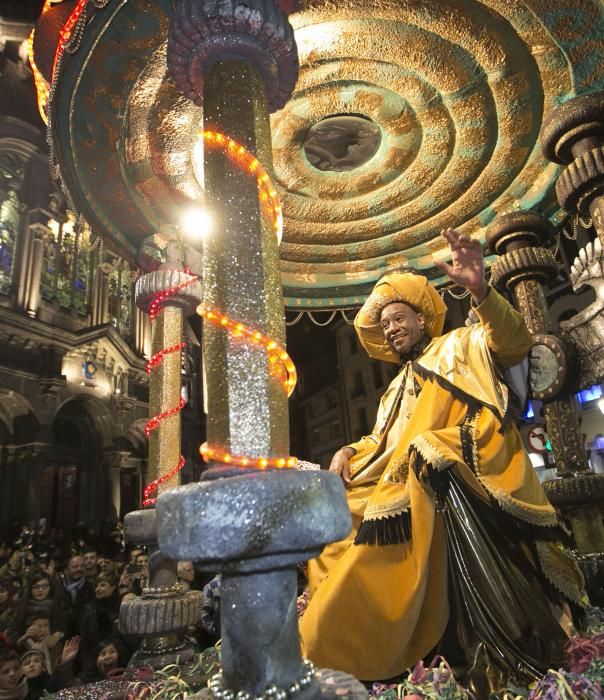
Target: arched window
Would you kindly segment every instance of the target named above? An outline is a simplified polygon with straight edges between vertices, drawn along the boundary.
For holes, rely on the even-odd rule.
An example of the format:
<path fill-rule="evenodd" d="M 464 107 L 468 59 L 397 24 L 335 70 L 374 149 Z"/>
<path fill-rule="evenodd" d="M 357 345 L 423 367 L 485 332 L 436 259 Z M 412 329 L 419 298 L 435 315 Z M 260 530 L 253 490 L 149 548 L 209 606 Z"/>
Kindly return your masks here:
<path fill-rule="evenodd" d="M 73 283 L 73 305 L 77 312 L 85 315 L 88 311 L 90 300 L 92 270 L 91 237 L 89 226 L 85 225 L 79 229 L 76 244 L 75 265 Z"/>
<path fill-rule="evenodd" d="M 116 259 L 109 274 L 108 295 L 108 309 L 111 322 L 121 335 L 125 337 L 130 337 L 132 330 L 132 278 L 130 266 L 127 262 Z"/>
<path fill-rule="evenodd" d="M 50 219 L 44 236 L 43 261 L 41 284 L 42 297 L 49 302 L 56 299 L 61 307 L 67 309 L 73 308 L 81 314 L 87 314 L 89 305 L 91 265 L 90 232 L 88 226 L 76 224 L 74 214 L 67 212 L 66 220 L 62 223 L 54 219 Z"/>
<path fill-rule="evenodd" d="M 10 293 L 12 284 L 15 265 L 15 252 L 20 223 L 19 191 L 24 172 L 22 159 L 15 154 L 4 153 L 0 155 L 0 294 L 6 295 Z"/>

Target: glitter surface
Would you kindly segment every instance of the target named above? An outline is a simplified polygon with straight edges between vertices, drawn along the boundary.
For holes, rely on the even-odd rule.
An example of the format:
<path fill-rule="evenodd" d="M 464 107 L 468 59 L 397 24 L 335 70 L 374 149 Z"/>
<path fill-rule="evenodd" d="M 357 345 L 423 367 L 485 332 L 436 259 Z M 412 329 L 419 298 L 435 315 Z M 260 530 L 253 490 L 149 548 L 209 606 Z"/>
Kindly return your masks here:
<path fill-rule="evenodd" d="M 147 478 L 149 482 L 174 469 L 180 460 L 180 412 L 163 419 L 158 427 L 149 434 L 149 456 Z M 181 352 L 173 352 L 164 356 L 162 361 L 150 374 L 149 416 L 152 417 L 178 406 L 181 398 Z M 152 326 L 152 354 L 154 355 L 164 348 L 176 345 L 182 341 L 182 309 L 172 306 L 166 306 L 158 316 Z M 178 474 L 160 484 L 159 489 L 161 491 L 178 485 Z"/>
<path fill-rule="evenodd" d="M 280 344 L 284 344 L 284 323 L 277 247 L 274 232 L 262 217 L 255 178 L 244 172 L 219 151 L 205 149 L 204 160 L 206 199 L 217 221 L 214 232 L 204 243 L 204 303 L 272 337 Z M 265 349 L 245 343 L 204 322 L 204 352 L 208 401 L 208 443 L 222 446 L 230 452 L 251 457 L 284 455 L 288 453 L 288 420 L 287 401 L 278 375 L 272 371 Z M 224 133 L 255 155 L 268 172 L 272 172 L 271 142 L 264 86 L 254 67 L 236 61 L 217 63 L 210 71 L 204 84 L 204 128 Z"/>

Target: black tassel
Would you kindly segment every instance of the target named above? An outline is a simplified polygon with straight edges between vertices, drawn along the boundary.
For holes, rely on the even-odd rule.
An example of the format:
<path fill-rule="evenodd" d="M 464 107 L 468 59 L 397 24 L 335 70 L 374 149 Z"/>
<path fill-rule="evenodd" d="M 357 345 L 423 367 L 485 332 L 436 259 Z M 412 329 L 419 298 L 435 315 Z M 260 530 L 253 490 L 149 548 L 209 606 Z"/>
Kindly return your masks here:
<path fill-rule="evenodd" d="M 411 519 L 408 511 L 404 511 L 398 514 L 374 520 L 365 520 L 361 523 L 354 542 L 355 545 L 378 545 L 399 544 L 407 542 L 411 540 Z"/>

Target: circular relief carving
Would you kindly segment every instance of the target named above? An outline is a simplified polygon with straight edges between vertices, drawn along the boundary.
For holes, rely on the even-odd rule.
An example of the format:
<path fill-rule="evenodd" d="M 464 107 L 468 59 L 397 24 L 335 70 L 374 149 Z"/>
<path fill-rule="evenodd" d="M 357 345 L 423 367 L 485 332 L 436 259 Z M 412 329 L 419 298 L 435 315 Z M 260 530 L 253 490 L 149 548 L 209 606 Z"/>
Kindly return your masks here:
<path fill-rule="evenodd" d="M 366 117 L 351 115 L 336 115 L 323 119 L 310 127 L 304 140 L 304 152 L 310 164 L 319 170 L 341 172 L 353 170 L 367 163 L 378 151 L 381 141 L 381 133 L 379 127 Z"/>
<path fill-rule="evenodd" d="M 529 356 L 529 381 L 531 397 L 538 400 L 545 401 L 551 400 L 559 394 L 564 386 L 568 375 L 566 358 L 567 352 L 566 346 L 559 338 L 550 335 L 538 334 L 534 336 L 534 343 Z"/>

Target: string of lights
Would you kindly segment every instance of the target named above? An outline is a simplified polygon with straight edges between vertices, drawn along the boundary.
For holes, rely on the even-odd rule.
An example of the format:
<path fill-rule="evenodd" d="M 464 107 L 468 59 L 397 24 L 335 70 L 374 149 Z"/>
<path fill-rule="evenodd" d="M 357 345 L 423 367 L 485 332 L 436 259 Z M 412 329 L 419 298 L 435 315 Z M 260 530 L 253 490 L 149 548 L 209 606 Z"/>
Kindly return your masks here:
<path fill-rule="evenodd" d="M 200 277 L 192 275 L 187 280 L 169 289 L 156 294 L 149 306 L 149 316 L 151 323 L 155 322 L 164 307 L 166 299 L 176 294 L 184 288 L 198 281 Z M 181 455 L 178 464 L 167 472 L 162 474 L 144 487 L 143 494 L 143 507 L 154 505 L 156 501 L 154 494 L 158 491 L 160 485 L 173 477 L 181 471 L 185 464 L 185 457 Z M 177 415 L 186 405 L 185 399 L 181 397 L 178 405 L 151 417 L 147 422 L 144 428 L 145 435 L 148 439 L 151 432 L 159 427 L 161 422 L 172 416 Z M 177 352 L 180 354 L 187 345 L 182 341 L 174 345 L 163 348 L 150 357 L 147 363 L 146 368 L 148 374 L 159 368 L 167 355 Z M 184 272 L 191 274 L 187 268 Z"/>
<path fill-rule="evenodd" d="M 88 0 L 79 0 L 59 33 L 59 38 L 54 58 L 52 71 L 53 76 L 64 51 L 69 47 L 72 40 L 78 41 L 78 37 L 74 32 L 83 30 L 83 26 L 78 24 L 81 17 L 86 8 Z M 49 84 L 36 65 L 34 58 L 33 46 L 35 33 L 35 27 L 29 36 L 27 44 L 28 57 L 32 68 L 36 88 L 39 111 L 45 123 L 48 124 L 47 110 L 50 90 Z M 42 15 L 53 6 L 52 0 L 46 0 L 42 9 Z"/>
<path fill-rule="evenodd" d="M 270 219 L 272 227 L 277 237 L 277 242 L 281 242 L 283 230 L 283 221 L 282 210 L 274 187 L 267 172 L 257 159 L 240 144 L 222 133 L 206 130 L 198 134 L 198 138 L 201 138 L 207 147 L 222 150 L 228 159 L 250 175 L 256 177 L 259 199 L 262 213 Z"/>

